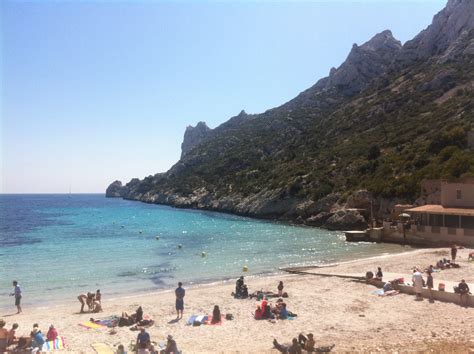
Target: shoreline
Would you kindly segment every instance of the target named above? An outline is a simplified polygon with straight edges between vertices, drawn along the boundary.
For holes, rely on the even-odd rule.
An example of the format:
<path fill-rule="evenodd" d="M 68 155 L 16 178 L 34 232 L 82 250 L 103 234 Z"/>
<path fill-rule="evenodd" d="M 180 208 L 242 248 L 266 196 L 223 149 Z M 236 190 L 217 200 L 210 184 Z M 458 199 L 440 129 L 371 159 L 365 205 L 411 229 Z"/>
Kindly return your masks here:
<path fill-rule="evenodd" d="M 340 262 L 320 263 L 316 261 L 302 266 L 279 267 L 277 271 L 269 271 L 253 274 L 246 275 L 242 273 L 247 279 L 260 279 L 291 276 L 285 269 L 298 268 L 325 268 L 348 264 L 357 263 L 364 260 L 371 261 L 369 260 L 383 259 L 389 257 L 408 254 L 419 251 L 425 250 L 425 248 L 420 248 L 415 246 L 405 245 L 413 249 L 404 252 L 396 253 L 391 253 L 375 256 L 370 256 L 345 260 Z M 160 288 L 140 291 L 136 293 L 125 292 L 115 293 L 108 299 L 116 301 L 123 299 L 139 297 L 150 295 L 158 295 L 172 292 L 173 288 Z M 195 289 L 206 288 L 216 286 L 223 286 L 235 282 L 236 277 L 228 277 L 224 279 L 206 280 L 202 282 L 189 282 L 185 284 L 189 289 Z M 30 303 L 31 308 L 38 309 L 46 309 L 61 306 L 70 305 L 71 301 L 64 298 L 53 301 L 49 300 L 43 303 Z M 9 298 L 5 305 L 0 306 L 0 312 L 8 311 L 11 306 L 9 304 L 12 300 Z M 77 294 L 72 294 L 71 297 L 75 303 Z"/>
<path fill-rule="evenodd" d="M 7 329 L 15 322 L 20 324 L 18 334 L 27 334 L 34 322 L 39 324 L 44 333 L 52 322 L 65 339 L 70 352 L 94 353 L 89 344 L 100 342 L 114 348 L 121 343 L 127 346 L 138 334 L 125 327 L 117 327 L 117 334 L 109 334 L 109 329 L 89 330 L 77 325 L 92 318 L 104 318 L 111 315 L 120 315 L 122 311 L 133 313 L 138 306 L 143 306 L 144 310 L 156 323 L 147 330 L 155 342 L 162 342 L 171 333 L 184 353 L 232 352 L 247 352 L 272 353 L 272 338 L 285 343 L 299 333 L 314 333 L 318 345 L 336 344 L 334 352 L 358 352 L 417 351 L 439 348 L 445 343 L 450 343 L 450 348 L 462 348 L 458 352 L 468 352 L 469 341 L 474 341 L 474 323 L 459 320 L 474 315 L 474 308 L 467 309 L 451 303 L 415 301 L 413 296 L 402 294 L 391 297 L 380 297 L 372 294 L 374 286 L 333 278 L 325 278 L 309 275 L 296 275 L 283 273 L 263 276 L 249 276 L 245 278 L 251 292 L 262 289 L 276 291 L 277 281 L 282 280 L 289 295 L 285 301 L 290 311 L 299 314 L 295 321 L 255 321 L 251 315 L 257 305 L 255 300 L 235 300 L 229 295 L 234 289 L 234 281 L 216 282 L 186 286 L 184 320 L 175 321 L 174 298 L 173 289 L 108 298 L 103 298 L 104 312 L 97 314 L 78 314 L 79 303 L 75 298 L 65 303 L 57 303 L 45 308 L 25 308 L 21 315 L 11 315 L 14 306 L 3 319 L 7 321 Z M 398 271 L 408 275 L 413 264 L 426 265 L 450 254 L 446 248 L 409 250 L 402 253 L 367 257 L 328 265 L 330 272 L 349 272 L 361 274 L 380 266 L 388 273 Z M 457 281 L 462 276 L 474 289 L 474 264 L 468 263 L 466 255 L 471 249 L 460 249 L 458 253 L 460 268 L 447 270 L 435 274 L 435 280 Z M 226 321 L 220 326 L 186 326 L 185 322 L 190 314 L 209 314 L 215 304 L 219 305 L 224 313 L 233 313 L 234 321 Z"/>

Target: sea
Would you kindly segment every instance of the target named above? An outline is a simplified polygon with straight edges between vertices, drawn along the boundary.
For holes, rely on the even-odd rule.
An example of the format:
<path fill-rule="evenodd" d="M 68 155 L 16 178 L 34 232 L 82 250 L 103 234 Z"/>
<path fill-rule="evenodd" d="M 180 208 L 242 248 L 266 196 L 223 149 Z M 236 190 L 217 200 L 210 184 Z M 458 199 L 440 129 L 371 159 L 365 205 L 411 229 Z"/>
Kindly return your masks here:
<path fill-rule="evenodd" d="M 406 247 L 394 244 L 348 243 L 341 232 L 255 219 L 208 211 L 177 209 L 172 207 L 106 197 L 101 194 L 66 194 L 38 195 L 0 195 L 0 308 L 12 308 L 14 300 L 8 295 L 13 291 L 12 280 L 18 280 L 23 292 L 23 306 L 45 306 L 74 299 L 81 293 L 100 289 L 105 298 L 174 288 L 179 280 L 187 287 L 207 283 L 233 281 L 240 275 L 257 276 L 282 273 L 281 267 L 325 264 L 407 251 Z"/>

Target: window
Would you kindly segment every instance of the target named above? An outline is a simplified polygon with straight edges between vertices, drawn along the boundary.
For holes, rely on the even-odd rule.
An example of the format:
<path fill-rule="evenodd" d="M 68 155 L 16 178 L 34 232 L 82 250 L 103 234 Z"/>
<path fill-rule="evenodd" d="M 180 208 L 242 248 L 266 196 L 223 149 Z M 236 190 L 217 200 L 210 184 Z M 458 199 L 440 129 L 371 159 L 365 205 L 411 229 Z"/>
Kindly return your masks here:
<path fill-rule="evenodd" d="M 459 199 L 457 200 L 462 199 L 462 195 L 461 190 L 456 190 L 456 198 Z"/>

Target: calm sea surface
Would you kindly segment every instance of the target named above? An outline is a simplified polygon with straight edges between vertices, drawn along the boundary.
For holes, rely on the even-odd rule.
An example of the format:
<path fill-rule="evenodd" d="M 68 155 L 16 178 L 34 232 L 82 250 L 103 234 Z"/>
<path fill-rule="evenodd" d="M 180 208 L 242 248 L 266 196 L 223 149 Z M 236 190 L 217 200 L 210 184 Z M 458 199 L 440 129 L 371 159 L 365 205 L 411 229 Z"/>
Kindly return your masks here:
<path fill-rule="evenodd" d="M 248 274 L 278 273 L 278 267 L 313 264 L 321 264 L 369 256 L 406 251 L 403 246 L 384 244 L 365 244 L 345 243 L 343 233 L 313 228 L 295 226 L 211 212 L 185 210 L 118 199 L 108 199 L 101 195 L 0 195 L 0 308 L 13 307 L 13 299 L 7 295 L 12 291 L 11 280 L 18 280 L 24 292 L 24 304 L 40 305 L 72 298 L 82 292 L 100 290 L 106 297 L 173 287 L 180 280 L 186 285 L 224 280 L 241 275 L 243 266 L 248 266 Z"/>

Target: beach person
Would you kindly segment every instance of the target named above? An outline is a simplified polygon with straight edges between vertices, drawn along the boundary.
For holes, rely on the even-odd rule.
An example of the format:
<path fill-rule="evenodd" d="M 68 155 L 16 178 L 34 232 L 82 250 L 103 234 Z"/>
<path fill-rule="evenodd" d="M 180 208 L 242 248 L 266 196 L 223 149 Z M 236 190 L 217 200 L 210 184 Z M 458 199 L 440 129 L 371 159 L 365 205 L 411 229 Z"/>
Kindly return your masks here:
<path fill-rule="evenodd" d="M 414 291 L 416 295 L 416 300 L 423 300 L 422 294 L 423 284 L 423 279 L 422 275 L 417 269 L 413 270 L 413 275 L 412 280 L 414 288 Z"/>
<path fill-rule="evenodd" d="M 182 288 L 182 284 L 180 281 L 178 284 L 178 289 L 177 287 L 175 291 L 176 301 L 175 306 L 177 313 L 177 318 L 180 318 L 180 312 L 181 314 L 181 319 L 183 316 L 184 304 L 185 290 L 186 289 Z"/>
<path fill-rule="evenodd" d="M 383 277 L 383 273 L 381 267 L 378 267 L 378 270 L 376 274 L 376 279 L 378 280 L 382 280 Z"/>
<path fill-rule="evenodd" d="M 298 342 L 297 338 L 293 338 L 292 343 L 290 346 L 286 346 L 278 343 L 279 342 L 275 339 L 274 338 L 273 344 L 276 349 L 282 353 L 295 354 L 300 354 L 302 353 L 300 344 Z"/>
<path fill-rule="evenodd" d="M 257 305 L 257 308 L 254 315 L 255 320 L 259 320 L 263 319 L 264 311 L 260 305 Z"/>
<path fill-rule="evenodd" d="M 31 339 L 32 337 L 31 346 L 34 348 L 39 348 L 41 352 L 41 350 L 45 341 L 45 340 L 40 330 L 36 327 L 35 327 L 31 333 Z"/>
<path fill-rule="evenodd" d="M 97 289 L 95 296 L 95 301 L 99 302 L 101 305 L 101 294 L 100 289 Z"/>
<path fill-rule="evenodd" d="M 302 334 L 299 335 L 298 340 L 299 343 L 302 349 L 307 351 L 308 352 L 313 352 L 314 350 L 315 343 L 313 334 L 311 333 L 309 333 L 307 338 Z"/>
<path fill-rule="evenodd" d="M 282 281 L 280 281 L 277 288 L 278 290 L 278 296 L 281 297 L 283 293 L 284 286 Z"/>
<path fill-rule="evenodd" d="M 434 286 L 433 278 L 432 273 L 433 272 L 429 269 L 428 268 L 427 275 L 427 280 L 426 284 L 429 292 L 429 300 L 431 303 L 434 302 L 433 298 L 433 294 L 432 290 Z"/>
<path fill-rule="evenodd" d="M 80 313 L 84 313 L 84 307 L 87 302 L 88 298 L 87 294 L 80 294 L 77 298 L 81 304 L 81 306 Z"/>
<path fill-rule="evenodd" d="M 9 295 L 16 297 L 15 298 L 15 305 L 17 308 L 17 314 L 21 313 L 22 311 L 21 306 L 22 292 L 20 287 L 17 281 L 15 281 L 17 280 L 13 281 L 14 292 Z"/>
<path fill-rule="evenodd" d="M 288 312 L 286 307 L 286 303 L 282 302 L 279 307 L 278 315 L 277 315 L 279 319 L 287 319 L 288 317 Z"/>
<path fill-rule="evenodd" d="M 18 340 L 16 336 L 16 330 L 18 329 L 19 325 L 16 323 L 14 323 L 8 333 L 7 344 L 9 346 L 15 344 L 17 344 Z"/>
<path fill-rule="evenodd" d="M 92 312 L 96 313 L 104 311 L 102 309 L 101 302 L 96 299 L 93 301 L 92 310 L 93 308 Z"/>
<path fill-rule="evenodd" d="M 53 324 L 51 324 L 47 333 L 46 337 L 48 341 L 55 341 L 58 336 L 57 330 L 55 328 Z"/>
<path fill-rule="evenodd" d="M 461 306 L 463 306 L 467 307 L 468 305 L 468 297 L 470 290 L 468 284 L 464 281 L 466 280 L 462 279 L 458 286 L 458 290 L 460 294 L 460 302 Z"/>
<path fill-rule="evenodd" d="M 151 343 L 150 339 L 150 335 L 146 332 L 145 328 L 141 327 L 140 330 L 140 331 L 137 336 L 136 347 L 138 350 L 141 349 L 148 349 Z"/>
<path fill-rule="evenodd" d="M 244 285 L 244 278 L 242 275 L 236 282 L 235 298 L 242 298 L 243 289 Z"/>
<path fill-rule="evenodd" d="M 213 311 L 213 313 L 211 323 L 213 324 L 220 323 L 221 321 L 221 314 L 220 309 L 218 305 L 215 305 Z"/>
<path fill-rule="evenodd" d="M 453 263 L 455 262 L 457 254 L 457 247 L 454 243 L 451 248 L 451 258 Z"/>
<path fill-rule="evenodd" d="M 126 354 L 125 348 L 124 345 L 120 344 L 121 345 L 118 345 L 117 349 L 116 354 Z"/>
<path fill-rule="evenodd" d="M 179 352 L 176 341 L 173 339 L 172 335 L 168 335 L 167 338 L 167 342 L 165 350 L 164 349 L 165 354 L 171 354 L 171 353 L 175 354 L 179 353 Z"/>
<path fill-rule="evenodd" d="M 143 319 L 143 310 L 141 306 L 139 306 L 136 311 L 135 314 L 132 314 L 132 318 L 133 318 L 135 322 L 141 322 Z"/>
<path fill-rule="evenodd" d="M 5 328 L 6 322 L 2 319 L 0 319 L 0 353 L 2 353 L 6 350 L 8 342 L 9 331 Z"/>
<path fill-rule="evenodd" d="M 388 281 L 390 282 L 386 282 L 383 287 L 383 291 L 386 292 L 394 290 L 394 288 L 392 282 Z"/>

